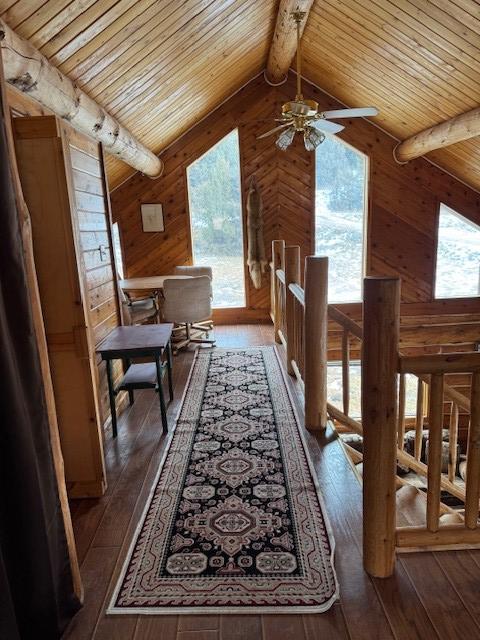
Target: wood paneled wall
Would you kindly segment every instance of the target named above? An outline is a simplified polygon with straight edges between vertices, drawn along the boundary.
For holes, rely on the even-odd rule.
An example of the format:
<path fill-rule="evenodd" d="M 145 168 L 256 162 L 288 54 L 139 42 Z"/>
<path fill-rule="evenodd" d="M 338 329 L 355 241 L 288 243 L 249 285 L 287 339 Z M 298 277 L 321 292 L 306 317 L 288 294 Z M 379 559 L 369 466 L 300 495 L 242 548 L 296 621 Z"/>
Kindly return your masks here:
<path fill-rule="evenodd" d="M 114 327 L 120 324 L 118 304 L 115 288 L 115 273 L 110 246 L 109 202 L 105 200 L 103 184 L 106 179 L 100 159 L 101 150 L 96 142 L 76 132 L 61 122 L 65 137 L 70 143 L 64 151 L 71 154 L 73 169 L 71 190 L 75 195 L 75 203 L 79 218 L 78 223 L 83 265 L 89 316 L 95 347 L 99 344 Z M 41 105 L 24 94 L 7 85 L 7 98 L 11 112 L 14 117 L 53 115 Z M 98 369 L 98 395 L 101 424 L 105 426 L 109 423 L 110 411 L 105 364 L 97 354 L 95 357 Z M 116 382 L 123 373 L 121 362 L 117 360 L 114 365 L 114 375 Z M 126 395 L 122 393 L 117 396 L 117 404 L 119 412 L 126 406 Z M 105 251 L 102 259 L 98 250 L 99 245 L 104 245 Z"/>
<path fill-rule="evenodd" d="M 250 177 L 256 174 L 264 204 L 265 244 L 269 252 L 271 240 L 283 237 L 289 244 L 300 244 L 303 257 L 313 251 L 314 181 L 314 154 L 307 152 L 299 138 L 285 153 L 276 149 L 273 138 L 258 140 L 257 136 L 272 127 L 282 103 L 295 94 L 293 78 L 280 87 L 270 87 L 260 75 L 162 153 L 165 169 L 164 176 L 153 181 L 137 173 L 111 193 L 113 218 L 119 222 L 127 273 L 129 277 L 170 273 L 175 265 L 192 263 L 185 168 L 235 127 L 239 128 L 243 196 L 245 200 Z M 369 202 L 366 261 L 367 275 L 399 275 L 402 279 L 402 298 L 404 302 L 429 302 L 433 300 L 438 210 L 441 201 L 480 224 L 480 194 L 422 158 L 401 166 L 394 162 L 392 152 L 397 141 L 365 120 L 345 121 L 346 129 L 338 136 L 369 156 Z M 231 319 L 265 317 L 269 306 L 269 288 L 266 276 L 262 289 L 257 291 L 249 284 L 247 291 L 248 311 L 237 313 Z M 164 205 L 165 233 L 143 233 L 139 206 L 143 202 L 160 202 Z M 322 109 L 341 106 L 318 89 L 306 82 L 304 94 L 318 101 Z"/>

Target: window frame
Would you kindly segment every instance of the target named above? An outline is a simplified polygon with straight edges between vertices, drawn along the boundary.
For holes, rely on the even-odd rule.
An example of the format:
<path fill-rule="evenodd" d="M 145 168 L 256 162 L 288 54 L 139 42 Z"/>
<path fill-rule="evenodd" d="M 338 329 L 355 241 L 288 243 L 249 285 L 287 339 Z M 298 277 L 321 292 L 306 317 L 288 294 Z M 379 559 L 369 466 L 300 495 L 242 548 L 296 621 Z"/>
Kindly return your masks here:
<path fill-rule="evenodd" d="M 188 175 L 189 168 L 200 160 L 213 149 L 234 132 L 236 132 L 238 143 L 238 158 L 239 172 L 240 194 L 240 209 L 241 221 L 242 243 L 244 298 L 244 306 L 212 306 L 212 309 L 221 313 L 226 312 L 249 309 L 250 303 L 250 289 L 248 285 L 247 246 L 247 235 L 245 209 L 246 207 L 244 189 L 242 154 L 240 140 L 240 131 L 239 127 L 233 127 L 219 138 L 212 144 L 200 152 L 191 159 L 184 165 L 184 183 L 186 195 L 185 203 L 188 220 L 188 246 L 192 264 L 195 264 L 194 247 L 192 229 L 191 202 Z"/>
<path fill-rule="evenodd" d="M 328 302 L 332 304 L 354 304 L 363 303 L 363 281 L 367 274 L 368 258 L 368 248 L 369 244 L 368 231 L 370 223 L 370 194 L 369 190 L 370 178 L 370 156 L 366 153 L 353 145 L 337 136 L 327 134 L 326 137 L 332 138 L 337 142 L 347 147 L 364 159 L 363 202 L 362 229 L 362 252 L 361 265 L 360 288 L 359 299 L 351 300 L 333 301 L 329 299 Z M 316 202 L 317 180 L 317 163 L 316 154 L 322 145 L 319 145 L 314 151 L 313 174 L 313 205 L 312 228 L 311 234 L 312 240 L 312 255 L 317 256 L 316 251 Z"/>

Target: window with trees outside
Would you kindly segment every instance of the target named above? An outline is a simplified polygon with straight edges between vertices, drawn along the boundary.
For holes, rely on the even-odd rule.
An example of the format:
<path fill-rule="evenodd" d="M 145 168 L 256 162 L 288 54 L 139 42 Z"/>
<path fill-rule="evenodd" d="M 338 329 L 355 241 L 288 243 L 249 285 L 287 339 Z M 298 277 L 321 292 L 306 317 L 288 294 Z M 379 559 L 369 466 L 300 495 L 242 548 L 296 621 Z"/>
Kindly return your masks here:
<path fill-rule="evenodd" d="M 438 234 L 435 291 L 435 298 L 441 298 L 471 297 L 480 295 L 480 227 L 442 203 L 440 204 Z"/>
<path fill-rule="evenodd" d="M 366 183 L 368 160 L 366 156 L 333 136 L 329 136 L 316 150 L 315 242 L 315 255 L 329 257 L 329 302 L 353 302 L 362 300 L 362 281 L 364 270 L 364 225 L 366 205 Z"/>
<path fill-rule="evenodd" d="M 213 270 L 213 306 L 217 308 L 222 307 L 245 307 L 245 288 L 241 189 L 240 182 L 240 161 L 238 131 L 234 130 L 210 149 L 187 168 L 187 177 L 193 258 L 194 265 L 210 265 Z"/>

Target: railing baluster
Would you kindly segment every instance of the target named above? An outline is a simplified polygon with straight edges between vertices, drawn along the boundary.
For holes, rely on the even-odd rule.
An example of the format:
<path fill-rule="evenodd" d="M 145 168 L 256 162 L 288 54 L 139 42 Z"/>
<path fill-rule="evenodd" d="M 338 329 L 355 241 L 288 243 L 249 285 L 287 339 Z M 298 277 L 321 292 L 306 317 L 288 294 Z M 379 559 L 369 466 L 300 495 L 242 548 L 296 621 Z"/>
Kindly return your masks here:
<path fill-rule="evenodd" d="M 424 407 L 425 387 L 423 381 L 419 378 L 417 382 L 417 394 L 416 413 L 415 432 L 414 455 L 417 460 L 421 459 L 422 446 L 423 440 L 424 412 Z"/>
<path fill-rule="evenodd" d="M 480 372 L 475 372 L 472 374 L 471 393 L 471 413 L 468 438 L 466 478 L 465 524 L 467 528 L 472 529 L 477 528 L 477 523 L 479 510 L 480 488 Z"/>
<path fill-rule="evenodd" d="M 400 374 L 399 379 L 399 388 L 398 395 L 399 393 L 397 428 L 397 446 L 402 450 L 404 449 L 405 431 L 405 418 L 406 396 L 406 379 L 405 374 Z"/>
<path fill-rule="evenodd" d="M 285 242 L 282 240 L 274 240 L 272 243 L 272 270 L 273 286 L 272 290 L 273 294 L 273 303 L 274 331 L 275 341 L 280 344 L 279 330 L 281 329 L 282 313 L 279 282 L 277 282 L 276 270 L 284 268 L 284 262 Z"/>
<path fill-rule="evenodd" d="M 449 425 L 449 452 L 448 473 L 448 477 L 451 482 L 455 480 L 457 461 L 457 452 L 458 432 L 459 410 L 458 405 L 452 401 L 451 406 L 451 411 Z"/>
<path fill-rule="evenodd" d="M 432 374 L 430 382 L 429 423 L 428 452 L 427 500 L 427 529 L 432 532 L 437 531 L 439 525 L 441 486 L 442 444 L 443 416 L 443 392 L 444 378 L 443 374 Z"/>
<path fill-rule="evenodd" d="M 287 351 L 287 370 L 290 375 L 294 375 L 294 370 L 291 361 L 295 359 L 294 348 L 295 314 L 295 309 L 294 296 L 289 289 L 290 283 L 300 284 L 300 246 L 286 246 L 285 251 L 285 316 Z"/>
<path fill-rule="evenodd" d="M 343 409 L 344 414 L 348 416 L 349 414 L 350 386 L 350 359 L 349 336 L 348 329 L 344 328 L 342 336 L 342 387 Z"/>

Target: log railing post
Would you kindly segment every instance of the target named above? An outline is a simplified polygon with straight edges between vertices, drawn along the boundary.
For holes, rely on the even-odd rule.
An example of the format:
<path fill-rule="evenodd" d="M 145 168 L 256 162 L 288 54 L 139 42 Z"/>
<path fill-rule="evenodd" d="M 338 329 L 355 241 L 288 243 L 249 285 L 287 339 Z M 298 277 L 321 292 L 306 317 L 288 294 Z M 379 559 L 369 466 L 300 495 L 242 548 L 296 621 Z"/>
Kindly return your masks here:
<path fill-rule="evenodd" d="M 295 302 L 293 293 L 289 290 L 289 285 L 293 283 L 300 284 L 300 246 L 287 246 L 285 249 L 285 294 L 286 298 L 285 303 L 285 321 L 286 335 L 285 337 L 287 345 L 286 349 L 287 353 L 287 370 L 290 375 L 294 375 L 294 370 L 292 366 L 292 362 L 295 358 L 294 345 L 295 311 Z"/>
<path fill-rule="evenodd" d="M 276 342 L 280 344 L 279 330 L 281 326 L 281 314 L 280 301 L 278 293 L 278 286 L 276 273 L 277 269 L 284 269 L 285 240 L 272 240 L 272 277 L 273 281 L 272 288 L 273 299 L 272 304 L 272 309 L 274 321 L 274 337 Z"/>
<path fill-rule="evenodd" d="M 372 576 L 387 577 L 393 573 L 395 557 L 396 499 L 395 490 L 397 435 L 397 381 L 400 302 L 400 280 L 396 278 L 364 278 L 363 328 L 364 334 L 362 368 L 362 418 L 364 441 L 363 488 L 363 550 L 365 570 Z"/>
<path fill-rule="evenodd" d="M 465 516 L 465 523 L 467 528 L 472 529 L 477 527 L 479 511 L 480 485 L 480 372 L 474 372 L 472 376 L 471 391 L 471 415 L 468 436 L 467 458 Z"/>
<path fill-rule="evenodd" d="M 327 423 L 327 341 L 328 319 L 328 257 L 322 257 L 308 256 L 305 261 L 305 279 L 304 354 L 305 426 L 309 429 L 318 429 L 325 428 Z"/>

